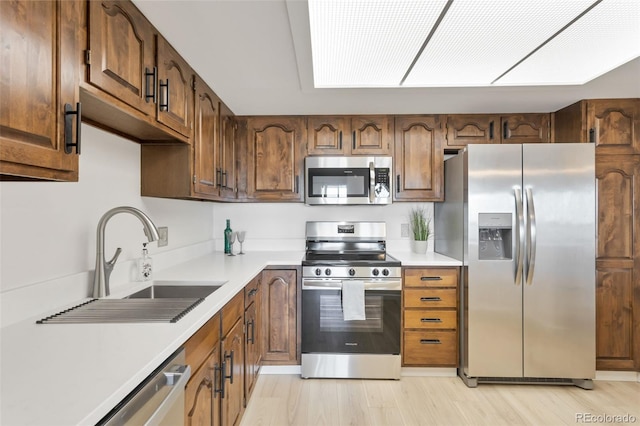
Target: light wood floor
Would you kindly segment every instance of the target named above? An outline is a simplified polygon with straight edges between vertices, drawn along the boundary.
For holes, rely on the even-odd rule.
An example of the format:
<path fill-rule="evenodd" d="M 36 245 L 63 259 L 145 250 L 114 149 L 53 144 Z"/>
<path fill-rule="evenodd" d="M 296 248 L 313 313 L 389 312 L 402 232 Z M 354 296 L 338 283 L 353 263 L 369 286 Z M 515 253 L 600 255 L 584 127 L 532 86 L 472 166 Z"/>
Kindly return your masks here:
<path fill-rule="evenodd" d="M 404 377 L 399 381 L 313 379 L 302 380 L 298 375 L 260 375 L 240 426 L 327 425 L 516 425 L 573 425 L 585 423 L 624 424 L 624 419 L 592 419 L 588 423 L 586 415 L 633 416 L 626 424 L 640 425 L 640 383 L 595 381 L 591 391 L 569 386 L 483 384 L 474 389 L 467 388 L 459 378 L 441 377 Z M 580 413 L 586 413 L 582 422 L 578 417 Z"/>

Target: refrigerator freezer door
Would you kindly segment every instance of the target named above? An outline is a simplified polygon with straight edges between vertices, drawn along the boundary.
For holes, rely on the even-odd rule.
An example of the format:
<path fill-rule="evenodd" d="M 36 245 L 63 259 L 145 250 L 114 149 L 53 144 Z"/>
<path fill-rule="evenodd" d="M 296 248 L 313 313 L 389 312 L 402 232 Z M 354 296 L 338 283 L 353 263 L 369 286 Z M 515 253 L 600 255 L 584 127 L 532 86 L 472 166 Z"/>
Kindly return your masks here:
<path fill-rule="evenodd" d="M 520 145 L 471 145 L 467 147 L 468 197 L 467 241 L 468 265 L 468 283 L 463 290 L 464 322 L 463 326 L 462 359 L 465 374 L 470 377 L 522 377 L 522 281 L 516 282 L 517 262 L 516 236 L 522 234 L 517 230 L 518 223 L 516 207 L 516 189 L 521 191 L 522 175 L 522 150 Z M 482 250 L 497 250 L 498 255 L 481 256 Z M 510 243 L 503 251 L 498 246 L 504 242 Z M 508 229 L 505 229 L 505 216 Z"/>
<path fill-rule="evenodd" d="M 525 275 L 529 276 L 524 287 L 524 377 L 593 378 L 595 373 L 595 204 L 594 144 L 524 144 L 523 149 L 523 182 L 526 211 L 534 214 L 534 221 L 527 222 L 527 255 L 525 259 Z"/>

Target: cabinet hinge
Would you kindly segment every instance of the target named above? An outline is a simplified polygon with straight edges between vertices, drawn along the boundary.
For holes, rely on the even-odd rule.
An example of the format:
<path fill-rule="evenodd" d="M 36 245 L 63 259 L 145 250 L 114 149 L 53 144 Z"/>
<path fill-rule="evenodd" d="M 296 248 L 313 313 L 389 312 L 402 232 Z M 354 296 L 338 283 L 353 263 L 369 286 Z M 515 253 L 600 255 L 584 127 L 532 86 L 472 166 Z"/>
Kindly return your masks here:
<path fill-rule="evenodd" d="M 196 80 L 195 76 L 192 76 L 192 80 L 191 84 L 192 90 L 196 91 Z"/>
<path fill-rule="evenodd" d="M 85 58 L 84 58 L 86 66 L 91 64 L 91 51 L 89 50 L 85 50 L 84 54 Z"/>
<path fill-rule="evenodd" d="M 195 174 L 193 176 L 193 183 L 196 184 L 197 182 L 197 178 Z"/>

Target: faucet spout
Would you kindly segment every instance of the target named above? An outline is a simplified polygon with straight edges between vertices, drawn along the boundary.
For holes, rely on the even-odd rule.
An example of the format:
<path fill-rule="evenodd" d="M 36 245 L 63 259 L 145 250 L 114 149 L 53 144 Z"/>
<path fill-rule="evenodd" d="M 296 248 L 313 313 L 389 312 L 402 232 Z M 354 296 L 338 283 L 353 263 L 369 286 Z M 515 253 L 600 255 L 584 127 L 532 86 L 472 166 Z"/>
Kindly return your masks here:
<path fill-rule="evenodd" d="M 110 218 L 119 213 L 128 213 L 133 215 L 139 219 L 143 225 L 143 230 L 149 242 L 157 241 L 159 237 L 158 229 L 148 216 L 140 210 L 133 207 L 123 206 L 116 207 L 106 212 L 101 218 L 98 223 L 97 230 L 96 265 L 93 290 L 93 298 L 100 298 L 110 295 L 109 282 L 109 278 L 117 259 L 121 252 L 121 248 L 117 249 L 113 257 L 110 261 L 106 261 L 104 254 L 105 231 L 106 225 Z"/>

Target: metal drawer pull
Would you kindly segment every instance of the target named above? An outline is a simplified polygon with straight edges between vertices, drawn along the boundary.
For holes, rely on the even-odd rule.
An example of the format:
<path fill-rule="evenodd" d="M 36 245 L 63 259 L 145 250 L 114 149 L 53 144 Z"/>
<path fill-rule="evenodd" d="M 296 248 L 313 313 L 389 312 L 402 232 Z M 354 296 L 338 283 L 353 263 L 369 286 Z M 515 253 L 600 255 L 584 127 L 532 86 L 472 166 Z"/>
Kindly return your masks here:
<path fill-rule="evenodd" d="M 438 339 L 421 339 L 420 342 L 420 344 L 441 344 L 440 340 Z"/>
<path fill-rule="evenodd" d="M 442 280 L 442 277 L 438 276 L 423 276 L 419 279 L 421 279 L 421 281 L 438 281 Z"/>
<path fill-rule="evenodd" d="M 421 318 L 421 322 L 426 323 L 440 323 L 443 321 L 439 318 Z"/>
<path fill-rule="evenodd" d="M 255 295 L 256 294 L 258 290 L 256 288 L 249 290 L 248 296 L 250 296 L 250 297 Z"/>
<path fill-rule="evenodd" d="M 420 301 L 427 302 L 439 301 L 443 300 L 441 298 L 436 296 L 437 297 L 422 297 L 421 296 Z"/>

